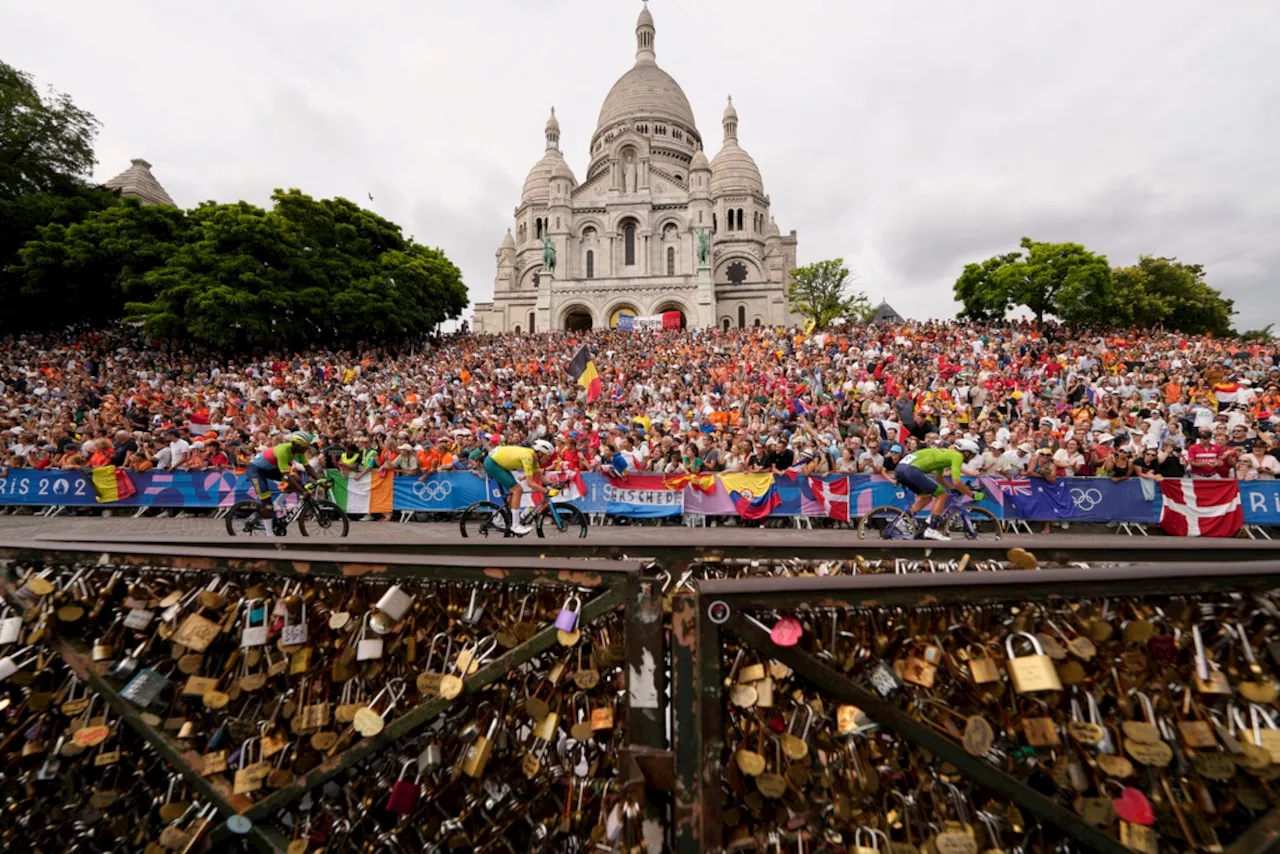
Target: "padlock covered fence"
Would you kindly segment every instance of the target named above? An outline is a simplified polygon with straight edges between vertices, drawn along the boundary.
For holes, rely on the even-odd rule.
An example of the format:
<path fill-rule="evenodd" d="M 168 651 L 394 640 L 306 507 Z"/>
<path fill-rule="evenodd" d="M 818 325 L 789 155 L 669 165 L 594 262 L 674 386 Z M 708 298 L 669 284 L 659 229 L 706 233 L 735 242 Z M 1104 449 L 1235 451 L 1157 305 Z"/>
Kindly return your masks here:
<path fill-rule="evenodd" d="M 1280 727 L 1274 674 L 1280 671 L 1280 565 L 1270 544 L 1239 540 L 1214 545 L 1104 537 L 1037 553 L 1025 572 L 996 544 L 867 544 L 831 533 L 752 546 L 727 535 L 629 543 L 624 532 L 605 543 L 374 544 L 353 540 L 323 551 L 282 542 L 269 549 L 211 542 L 0 543 L 0 586 L 8 609 L 0 618 L 1 839 L 26 834 L 51 850 L 79 839 L 102 850 L 415 851 L 825 851 L 990 850 L 1212 850 L 1275 851 L 1280 835 L 1274 779 L 1280 778 Z"/>
<path fill-rule="evenodd" d="M 513 826 L 495 836 L 473 790 L 496 781 L 547 803 L 598 810 L 630 717 L 625 653 L 630 634 L 621 609 L 640 572 L 637 563 L 584 560 L 558 564 L 532 559 L 409 558 L 385 555 L 280 554 L 182 555 L 70 547 L 51 550 L 3 548 L 5 619 L 17 636 L 0 649 L 0 674 L 4 748 L 19 761 L 3 764 L 7 817 L 61 796 L 68 811 L 91 809 L 76 796 L 118 791 L 117 776 L 153 792 L 155 803 L 186 804 L 192 812 L 168 823 L 130 826 L 121 851 L 174 842 L 177 851 L 205 836 L 216 846 L 245 845 L 264 851 L 347 850 L 346 841 L 398 834 L 408 846 L 407 817 L 420 807 L 424 820 L 450 799 L 469 810 L 456 826 L 427 822 L 413 849 L 450 846 L 483 830 L 481 847 L 500 851 L 529 830 Z M 423 787 L 438 786 L 440 798 L 391 799 L 395 783 L 365 772 L 426 736 L 439 748 L 408 776 Z M 89 814 L 93 821 L 49 827 L 48 837 L 68 847 L 77 836 L 101 845 L 123 828 Z M 124 744 L 123 732 L 152 759 L 122 772 L 116 764 L 94 764 L 94 748 Z M 574 792 L 562 769 L 591 765 L 595 784 Z M 479 765 L 467 759 L 487 725 L 497 748 Z M 596 824 L 579 820 L 555 832 L 584 844 Z M 561 724 L 580 736 L 572 753 L 555 742 Z M 87 757 L 64 755 L 83 740 Z M 65 704 L 87 696 L 93 708 Z"/>
<path fill-rule="evenodd" d="M 1274 673 L 1280 659 L 1272 628 L 1280 615 L 1280 562 L 1197 564 L 935 575 L 703 580 L 673 603 L 673 690 L 677 743 L 676 850 L 895 850 L 910 843 L 939 850 L 1058 850 L 1064 843 L 1079 851 L 1276 850 L 1276 799 L 1270 781 L 1280 776 L 1280 737 Z"/>

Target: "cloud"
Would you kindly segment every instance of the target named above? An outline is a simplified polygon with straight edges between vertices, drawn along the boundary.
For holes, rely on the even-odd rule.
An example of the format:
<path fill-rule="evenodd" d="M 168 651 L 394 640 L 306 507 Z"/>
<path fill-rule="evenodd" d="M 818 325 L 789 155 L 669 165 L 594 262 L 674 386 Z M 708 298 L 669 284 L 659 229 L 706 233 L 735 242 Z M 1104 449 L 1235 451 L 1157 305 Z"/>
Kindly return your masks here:
<path fill-rule="evenodd" d="M 865 3 L 653 0 L 658 62 L 685 88 L 710 156 L 721 146 L 720 113 L 730 92 L 740 113 L 740 142 L 758 161 L 779 227 L 799 231 L 801 263 L 843 255 L 873 299 L 888 295 L 901 311 L 942 316 L 954 311 L 950 288 L 965 263 L 1015 248 L 1020 237 L 1080 242 L 1124 265 L 1146 252 L 1206 264 L 1209 282 L 1237 301 L 1241 327 L 1280 321 L 1280 249 L 1272 247 L 1280 218 L 1280 75 L 1266 73 L 1280 30 L 1280 4 L 1248 1 L 1213 5 L 1197 0 L 1131 0 L 1125 3 L 1029 4 L 1008 0 L 921 6 L 880 0 Z M 201 7 L 150 0 L 67 0 L 57 4 L 10 4 L 0 42 L 5 60 L 68 93 L 102 120 L 97 178 L 104 181 L 142 155 L 179 204 L 241 199 L 265 205 L 273 188 L 296 186 L 315 196 L 342 195 L 379 212 L 456 261 L 476 301 L 491 294 L 495 248 L 509 226 L 525 174 L 543 152 L 542 128 L 550 105 L 556 105 L 566 159 L 581 180 L 601 103 L 613 82 L 633 63 L 636 2 L 490 0 L 482 5 L 388 1 L 359 10 L 337 0 L 226 1 Z"/>

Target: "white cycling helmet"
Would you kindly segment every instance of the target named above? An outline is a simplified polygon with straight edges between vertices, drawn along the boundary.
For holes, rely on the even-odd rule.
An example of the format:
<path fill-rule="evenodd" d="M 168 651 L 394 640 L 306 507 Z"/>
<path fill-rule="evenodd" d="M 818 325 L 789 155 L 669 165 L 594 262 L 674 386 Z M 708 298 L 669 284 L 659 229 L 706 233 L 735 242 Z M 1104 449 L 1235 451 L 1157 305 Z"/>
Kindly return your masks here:
<path fill-rule="evenodd" d="M 979 446 L 973 440 L 967 439 L 960 439 L 955 444 L 955 449 L 962 452 L 966 452 L 975 455 L 980 452 Z"/>
<path fill-rule="evenodd" d="M 538 439 L 533 444 L 533 449 L 540 454 L 550 454 L 554 453 L 554 447 L 551 442 L 544 439 Z"/>

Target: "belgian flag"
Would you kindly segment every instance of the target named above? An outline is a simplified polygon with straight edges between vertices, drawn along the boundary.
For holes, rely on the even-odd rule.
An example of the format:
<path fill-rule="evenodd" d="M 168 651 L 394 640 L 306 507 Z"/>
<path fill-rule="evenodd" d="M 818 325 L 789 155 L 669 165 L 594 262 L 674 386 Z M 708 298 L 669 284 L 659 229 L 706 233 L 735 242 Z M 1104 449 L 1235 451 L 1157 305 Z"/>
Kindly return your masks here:
<path fill-rule="evenodd" d="M 587 391 L 587 403 L 592 402 L 602 394 L 602 386 L 598 373 L 590 356 L 585 344 L 575 355 L 569 365 L 569 371 L 579 385 Z"/>

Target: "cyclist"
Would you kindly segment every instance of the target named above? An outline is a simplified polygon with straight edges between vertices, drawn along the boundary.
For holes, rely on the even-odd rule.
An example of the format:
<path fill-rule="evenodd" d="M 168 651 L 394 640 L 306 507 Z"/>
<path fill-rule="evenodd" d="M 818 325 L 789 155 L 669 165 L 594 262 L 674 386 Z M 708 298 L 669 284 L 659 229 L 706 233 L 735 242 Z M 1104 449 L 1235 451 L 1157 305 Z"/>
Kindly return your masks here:
<path fill-rule="evenodd" d="M 263 521 L 267 536 L 281 536 L 286 532 L 275 518 L 269 482 L 284 482 L 301 492 L 304 487 L 297 473 L 305 470 L 304 459 L 307 451 L 316 447 L 315 435 L 305 432 L 292 433 L 288 441 L 271 447 L 253 459 L 246 468 L 246 475 L 255 487 L 261 504 Z"/>
<path fill-rule="evenodd" d="M 528 534 L 532 528 L 519 522 L 520 503 L 524 487 L 516 480 L 513 472 L 522 471 L 529 486 L 537 493 L 545 493 L 546 489 L 541 478 L 541 466 L 549 461 L 554 452 L 553 444 L 545 439 L 537 439 L 531 448 L 513 445 L 501 445 L 490 451 L 484 462 L 484 471 L 508 493 L 508 503 L 511 509 L 513 521 L 511 532 L 520 535 Z"/>
<path fill-rule="evenodd" d="M 968 439 L 961 439 L 955 443 L 954 449 L 925 448 L 904 456 L 894 470 L 894 479 L 917 496 L 910 510 L 912 520 L 932 500 L 932 506 L 923 537 L 935 540 L 950 540 L 949 536 L 939 529 L 939 521 L 945 505 L 948 490 L 954 490 L 972 498 L 975 493 L 961 480 L 961 466 L 980 452 L 977 443 Z M 932 473 L 940 473 L 941 479 L 932 477 Z"/>

